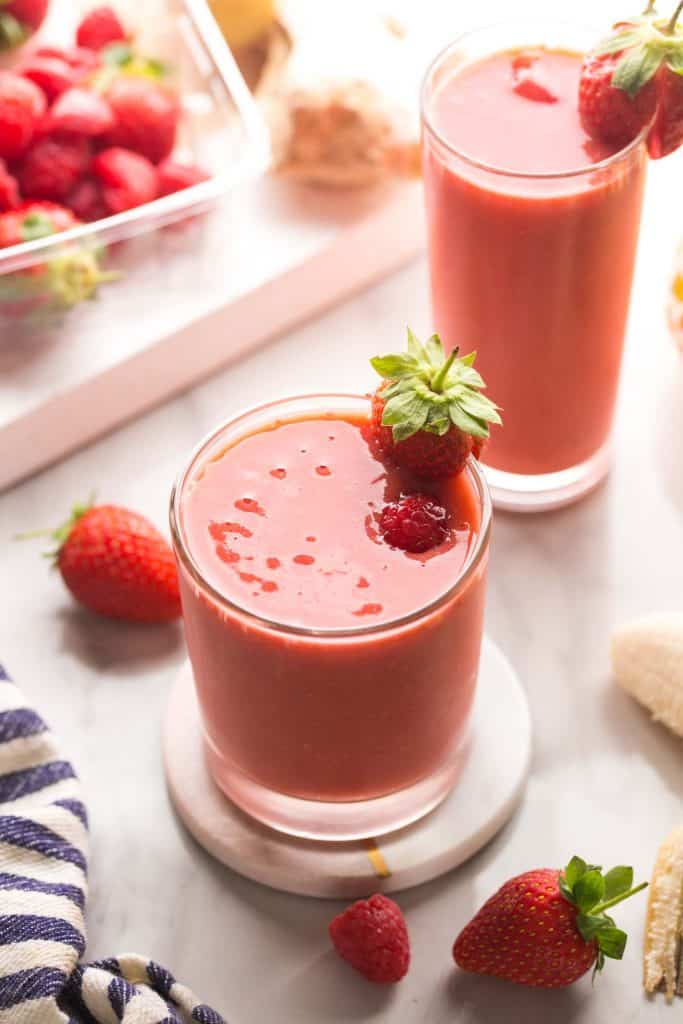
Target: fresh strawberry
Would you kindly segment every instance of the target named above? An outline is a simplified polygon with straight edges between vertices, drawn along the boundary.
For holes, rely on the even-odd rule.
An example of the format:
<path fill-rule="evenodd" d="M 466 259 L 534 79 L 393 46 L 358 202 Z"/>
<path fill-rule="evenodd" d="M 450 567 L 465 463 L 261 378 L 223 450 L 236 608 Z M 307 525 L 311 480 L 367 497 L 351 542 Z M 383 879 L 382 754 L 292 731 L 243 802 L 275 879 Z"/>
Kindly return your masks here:
<path fill-rule="evenodd" d="M 4 0 L 0 5 L 0 49 L 11 49 L 24 43 L 40 26 L 44 20 L 47 12 L 49 0 Z"/>
<path fill-rule="evenodd" d="M 368 899 L 357 901 L 333 919 L 329 926 L 329 934 L 337 953 L 369 981 L 382 984 L 398 982 L 407 974 L 410 961 L 410 949 L 408 932 L 402 912 L 396 903 L 384 895 L 376 894 Z"/>
<path fill-rule="evenodd" d="M 107 137 L 108 144 L 129 149 L 139 153 L 156 164 L 169 156 L 175 144 L 180 108 L 177 96 L 162 85 L 147 78 L 134 76 L 120 76 L 113 81 L 107 92 L 107 97 L 116 118 L 116 124 Z"/>
<path fill-rule="evenodd" d="M 624 89 L 613 84 L 614 75 L 623 54 L 599 53 L 589 55 L 584 59 L 579 90 L 579 110 L 584 129 L 590 136 L 620 147 L 627 145 L 641 132 L 653 117 L 656 106 L 655 83 L 651 80 L 632 96 Z"/>
<path fill-rule="evenodd" d="M 163 196 L 177 192 L 193 186 L 209 179 L 210 175 L 197 165 L 184 164 L 168 158 L 162 161 L 157 167 L 158 195 Z"/>
<path fill-rule="evenodd" d="M 41 90 L 32 82 L 12 72 L 0 70 L 0 158 L 11 159 L 18 157 L 26 150 L 32 139 L 38 123 L 44 114 L 46 107 L 46 100 Z"/>
<path fill-rule="evenodd" d="M 86 139 L 80 137 L 60 138 L 47 136 L 35 142 L 24 157 L 18 173 L 18 178 L 22 194 L 27 198 L 52 200 L 58 202 L 63 201 L 89 169 L 91 158 L 90 147 Z"/>
<path fill-rule="evenodd" d="M 378 456 L 410 470 L 419 477 L 436 478 L 456 475 L 462 471 L 470 454 L 479 456 L 482 443 L 489 437 L 489 423 L 501 424 L 496 405 L 481 393 L 485 383 L 472 366 L 475 354 L 459 359 L 457 349 L 446 358 L 439 338 L 435 334 L 423 345 L 408 329 L 408 352 L 371 359 L 374 368 L 386 381 L 372 396 L 372 416 L 367 439 Z"/>
<path fill-rule="evenodd" d="M 113 147 L 101 151 L 93 162 L 92 169 L 95 176 L 102 184 L 104 201 L 110 213 L 118 213 L 139 206 L 156 198 L 157 192 L 156 168 L 144 157 L 123 148 Z"/>
<path fill-rule="evenodd" d="M 94 137 L 103 135 L 113 127 L 115 119 L 107 100 L 96 92 L 81 87 L 69 89 L 57 99 L 50 110 L 48 119 L 49 129 L 57 134 L 63 132 L 79 136 Z"/>
<path fill-rule="evenodd" d="M 55 203 L 43 201 L 39 202 L 24 202 L 15 209 L 0 215 L 0 248 L 5 248 L 51 235 L 77 226 L 79 222 L 71 211 Z"/>
<path fill-rule="evenodd" d="M 24 270 L 1 277 L 4 293 L 11 292 L 11 297 L 27 315 L 36 307 L 67 309 L 95 296 L 100 284 L 120 276 L 114 273 L 101 271 L 101 251 L 72 245 L 46 262 L 36 264 Z M 51 202 L 25 202 L 16 209 L 0 214 L 0 249 L 47 237 L 76 227 L 81 223 L 70 210 Z M 8 294 L 3 294 L 1 312 L 7 313 Z"/>
<path fill-rule="evenodd" d="M 109 216 L 110 211 L 105 203 L 101 182 L 90 178 L 83 178 L 75 187 L 66 199 L 65 203 L 77 218 L 85 222 L 92 222 Z"/>
<path fill-rule="evenodd" d="M 547 988 L 563 987 L 574 983 L 593 966 L 596 973 L 603 969 L 605 958 L 621 959 L 626 945 L 627 935 L 616 927 L 607 910 L 645 888 L 647 883 L 633 887 L 633 868 L 618 866 L 603 875 L 602 870 L 574 856 L 563 872 L 552 869 L 540 869 L 527 872 L 510 880 L 489 899 L 456 939 L 453 954 L 456 964 L 466 971 L 496 976 L 519 984 Z"/>
<path fill-rule="evenodd" d="M 110 6 L 100 6 L 90 11 L 79 24 L 76 34 L 76 39 L 78 46 L 92 50 L 99 51 L 110 44 L 126 40 L 127 36 L 125 29 L 115 11 Z"/>
<path fill-rule="evenodd" d="M 628 144 L 650 125 L 647 140 L 650 156 L 657 158 L 667 155 L 683 143 L 683 32 L 677 22 L 683 6 L 682 0 L 669 21 L 657 19 L 651 4 L 644 16 L 618 23 L 609 37 L 598 45 L 584 60 L 579 91 L 579 111 L 584 129 L 593 137 L 621 147 Z"/>
<path fill-rule="evenodd" d="M 4 160 L 0 159 L 0 212 L 16 209 L 20 202 L 20 197 L 18 183 L 15 177 L 10 173 Z"/>
<path fill-rule="evenodd" d="M 35 83 L 44 93 L 48 103 L 52 103 L 56 98 L 76 83 L 77 76 L 73 68 L 62 58 L 54 56 L 43 56 L 34 54 L 21 64 L 18 71 L 21 75 Z"/>
<path fill-rule="evenodd" d="M 647 141 L 649 156 L 655 159 L 662 158 L 679 148 L 683 143 L 683 63 L 679 72 L 668 66 L 661 68 L 655 78 L 657 97 L 657 105 L 656 114 L 649 132 Z"/>
<path fill-rule="evenodd" d="M 384 506 L 379 519 L 379 530 L 384 539 L 389 545 L 411 553 L 421 553 L 438 546 L 445 541 L 449 534 L 447 510 L 431 497 L 423 494 L 411 494 Z"/>
<path fill-rule="evenodd" d="M 111 505 L 92 506 L 76 505 L 67 524 L 47 533 L 57 544 L 54 561 L 66 585 L 76 599 L 88 609 L 103 616 L 135 622 L 156 623 L 171 621 L 180 616 L 180 603 L 176 566 L 171 548 L 157 529 L 144 517 L 123 507 Z M 44 531 L 28 536 L 46 535 Z"/>

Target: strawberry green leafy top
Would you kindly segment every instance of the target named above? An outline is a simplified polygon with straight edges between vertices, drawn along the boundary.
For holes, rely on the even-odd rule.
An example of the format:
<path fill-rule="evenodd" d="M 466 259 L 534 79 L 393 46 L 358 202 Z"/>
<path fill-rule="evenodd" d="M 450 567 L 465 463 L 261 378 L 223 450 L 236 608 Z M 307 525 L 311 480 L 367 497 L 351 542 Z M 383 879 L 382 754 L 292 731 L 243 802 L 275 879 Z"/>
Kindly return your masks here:
<path fill-rule="evenodd" d="M 489 437 L 489 423 L 501 424 L 497 406 L 480 391 L 485 387 L 483 379 L 473 367 L 476 352 L 459 359 L 457 348 L 446 358 L 440 338 L 435 333 L 423 345 L 408 327 L 407 352 L 375 357 L 370 362 L 378 374 L 390 383 L 381 392 L 385 403 L 382 418 L 383 425 L 392 427 L 394 441 L 399 442 L 422 430 L 440 436 L 445 435 L 452 426 L 473 437 L 484 439 Z"/>
<path fill-rule="evenodd" d="M 602 970 L 606 958 L 622 960 L 627 940 L 627 934 L 617 927 L 613 919 L 607 914 L 607 910 L 647 887 L 646 882 L 633 886 L 633 868 L 625 866 L 617 866 L 603 874 L 601 867 L 588 864 L 582 858 L 574 856 L 560 875 L 559 886 L 563 897 L 577 908 L 576 925 L 585 942 L 595 941 L 598 945 L 594 974 Z"/>
<path fill-rule="evenodd" d="M 671 19 L 660 19 L 654 9 L 654 3 L 650 2 L 643 15 L 615 25 L 616 31 L 596 46 L 593 52 L 596 56 L 625 51 L 617 66 L 611 84 L 625 91 L 632 98 L 651 80 L 663 64 L 676 74 L 683 76 L 683 32 L 677 23 L 683 4 L 679 3 Z"/>

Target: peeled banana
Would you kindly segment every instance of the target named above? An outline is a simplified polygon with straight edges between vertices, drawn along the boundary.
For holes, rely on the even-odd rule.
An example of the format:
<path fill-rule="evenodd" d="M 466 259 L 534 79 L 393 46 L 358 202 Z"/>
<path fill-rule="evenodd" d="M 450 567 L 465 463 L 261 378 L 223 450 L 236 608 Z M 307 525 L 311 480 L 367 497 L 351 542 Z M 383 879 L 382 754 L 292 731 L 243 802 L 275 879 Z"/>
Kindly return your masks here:
<path fill-rule="evenodd" d="M 679 826 L 669 834 L 660 848 L 654 870 L 649 892 L 644 953 L 643 985 L 650 995 L 662 989 L 670 1002 L 675 995 L 683 995 L 683 965 L 681 961 L 683 932 L 683 826 Z"/>
<path fill-rule="evenodd" d="M 620 686 L 649 710 L 655 719 L 683 738 L 683 613 L 651 615 L 625 625 L 613 633 L 611 651 L 614 676 Z"/>

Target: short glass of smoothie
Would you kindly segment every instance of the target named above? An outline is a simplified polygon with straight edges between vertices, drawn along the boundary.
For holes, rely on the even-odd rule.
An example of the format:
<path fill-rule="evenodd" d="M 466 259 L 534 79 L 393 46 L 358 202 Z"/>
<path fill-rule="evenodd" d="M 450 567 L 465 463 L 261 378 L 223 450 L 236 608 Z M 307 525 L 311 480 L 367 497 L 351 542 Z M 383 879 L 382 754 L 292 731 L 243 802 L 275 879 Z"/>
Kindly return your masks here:
<path fill-rule="evenodd" d="M 611 434 L 639 228 L 647 161 L 644 133 L 620 151 L 588 137 L 580 122 L 578 99 L 582 54 L 597 43 L 602 33 L 560 24 L 520 21 L 462 35 L 436 58 L 426 75 L 422 95 L 423 152 L 433 319 L 446 347 L 477 351 L 477 364 L 501 408 L 506 430 L 496 431 L 483 456 L 495 506 L 523 511 L 550 508 L 573 501 L 597 485 L 609 470 Z"/>
<path fill-rule="evenodd" d="M 244 812 L 280 831 L 316 839 L 343 840 L 378 835 L 415 821 L 437 805 L 455 785 L 467 754 L 468 723 L 475 694 L 480 652 L 492 507 L 483 473 L 472 458 L 459 476 L 420 484 L 404 470 L 383 465 L 366 439 L 371 407 L 369 398 L 333 394 L 295 398 L 268 404 L 228 421 L 201 443 L 177 481 L 171 498 L 171 528 L 178 565 L 186 636 L 202 720 L 208 764 L 215 782 Z M 376 527 L 384 504 L 417 491 L 428 494 L 448 511 L 448 533 L 435 548 L 412 555 L 386 544 Z"/>

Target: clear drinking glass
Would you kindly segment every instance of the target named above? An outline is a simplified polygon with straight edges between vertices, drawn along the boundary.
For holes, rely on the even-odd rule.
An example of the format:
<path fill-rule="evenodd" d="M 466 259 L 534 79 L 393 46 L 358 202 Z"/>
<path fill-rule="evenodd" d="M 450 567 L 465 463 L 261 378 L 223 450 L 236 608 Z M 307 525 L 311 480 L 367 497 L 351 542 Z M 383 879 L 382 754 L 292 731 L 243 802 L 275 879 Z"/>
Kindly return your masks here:
<path fill-rule="evenodd" d="M 170 513 L 172 538 L 178 564 L 187 642 L 203 723 L 206 751 L 212 776 L 225 794 L 248 814 L 281 831 L 310 838 L 342 840 L 377 835 L 413 822 L 437 805 L 455 785 L 466 755 L 466 734 L 478 675 L 492 507 L 484 477 L 474 459 L 466 468 L 479 519 L 478 529 L 460 573 L 430 600 L 407 615 L 382 624 L 312 630 L 265 618 L 244 609 L 209 583 L 199 567 L 183 515 L 186 497 L 208 463 L 241 439 L 284 420 L 310 418 L 332 412 L 361 419 L 369 414 L 369 399 L 344 395 L 322 395 L 288 399 L 257 408 L 225 423 L 200 444 L 173 488 Z M 291 517 L 301 516 L 301 510 L 292 502 Z"/>
<path fill-rule="evenodd" d="M 465 34 L 445 49 L 428 69 L 422 92 L 423 155 L 434 327 L 448 346 L 478 351 L 477 365 L 497 403 L 503 408 L 504 429 L 497 431 L 482 455 L 495 506 L 519 511 L 551 508 L 574 500 L 593 488 L 609 470 L 611 433 L 639 227 L 647 160 L 643 133 L 626 148 L 601 161 L 555 173 L 514 172 L 480 162 L 460 149 L 459 138 L 445 135 L 434 122 L 434 100 L 445 82 L 467 65 L 498 53 L 535 46 L 580 53 L 594 44 L 600 33 L 563 24 L 519 21 Z M 503 117 L 490 130 L 507 131 Z"/>

